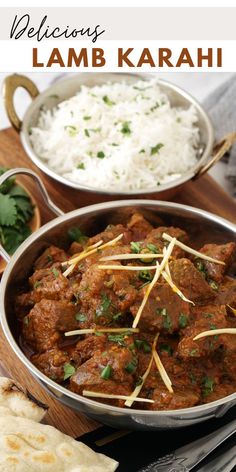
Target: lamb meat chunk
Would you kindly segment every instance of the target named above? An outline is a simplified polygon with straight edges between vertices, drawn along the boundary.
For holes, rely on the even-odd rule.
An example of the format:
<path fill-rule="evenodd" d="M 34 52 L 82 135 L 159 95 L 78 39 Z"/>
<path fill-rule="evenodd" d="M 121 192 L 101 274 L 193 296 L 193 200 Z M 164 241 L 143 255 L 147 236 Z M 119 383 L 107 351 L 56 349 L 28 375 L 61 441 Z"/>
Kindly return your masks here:
<path fill-rule="evenodd" d="M 112 240 L 121 234 L 123 234 L 123 238 L 121 239 L 122 244 L 127 244 L 132 240 L 132 236 L 130 231 L 125 227 L 121 224 L 117 224 L 119 225 L 108 225 L 106 229 L 103 231 L 90 238 L 89 239 L 87 243 L 88 246 L 92 245 L 96 243 L 101 240 L 102 240 L 104 244 Z M 121 244 L 119 241 L 117 245 Z"/>
<path fill-rule="evenodd" d="M 148 377 L 144 385 L 141 396 L 153 399 L 155 403 L 151 404 L 148 404 L 148 409 L 155 410 L 175 409 L 186 408 L 196 405 L 199 401 L 201 392 L 199 387 L 196 385 L 193 386 L 189 378 L 187 364 L 180 365 L 177 359 L 170 357 L 166 354 L 160 354 L 162 362 L 172 382 L 173 393 L 169 392 L 163 382 L 157 370 L 152 368 L 151 374 Z"/>
<path fill-rule="evenodd" d="M 29 312 L 33 307 L 35 303 L 35 299 L 33 291 L 29 291 L 31 292 L 22 293 L 18 295 L 17 294 L 15 305 L 16 314 L 21 321 Z"/>
<path fill-rule="evenodd" d="M 106 350 L 107 344 L 107 337 L 104 333 L 98 336 L 93 334 L 92 335 L 88 335 L 85 339 L 81 340 L 76 343 L 76 346 L 72 353 L 72 358 L 77 362 L 78 360 L 82 364 L 88 360 L 93 356 L 96 351 L 104 352 Z"/>
<path fill-rule="evenodd" d="M 129 371 L 136 361 L 128 348 L 113 346 L 109 351 L 99 352 L 95 352 L 94 356 L 86 362 L 80 366 L 70 380 L 70 386 L 71 390 L 82 395 L 83 390 L 88 390 L 111 394 L 115 394 L 130 395 L 133 387 L 133 375 Z M 114 400 L 110 403 L 120 406 L 123 406 L 124 402 Z"/>
<path fill-rule="evenodd" d="M 223 369 L 224 375 L 228 377 L 232 380 L 235 381 L 236 377 L 236 349 L 234 352 L 230 352 L 230 351 L 225 352 L 223 360 Z"/>
<path fill-rule="evenodd" d="M 199 358 L 210 355 L 221 346 L 224 344 L 223 335 L 212 336 L 208 336 L 198 340 L 194 340 L 194 337 L 202 332 L 227 327 L 226 313 L 225 306 L 220 306 L 208 305 L 203 307 L 195 307 L 191 309 L 191 318 L 192 324 L 184 330 L 184 334 L 178 345 L 178 355 L 182 358 Z"/>
<path fill-rule="evenodd" d="M 103 249 L 102 249 L 95 253 L 90 255 L 90 256 L 83 259 L 78 265 L 74 273 L 76 272 L 81 274 L 81 275 L 86 272 L 88 268 L 89 268 L 95 264 L 104 264 L 104 262 L 101 262 L 100 259 L 107 256 L 108 256 L 131 253 L 131 250 L 130 245 L 116 245 L 112 246 L 109 246 Z M 119 264 L 119 261 L 110 261 L 109 264 L 112 263 Z"/>
<path fill-rule="evenodd" d="M 203 386 L 202 391 L 201 399 L 200 400 L 201 404 L 212 402 L 229 395 L 235 393 L 235 383 L 232 383 L 228 382 L 215 384 L 214 382 L 215 381 L 210 378 L 206 377 L 206 383 L 205 381 L 206 386 Z"/>
<path fill-rule="evenodd" d="M 82 244 L 76 241 L 74 241 L 71 245 L 68 252 L 69 252 L 70 256 L 72 256 L 81 252 L 85 249 L 84 248 Z"/>
<path fill-rule="evenodd" d="M 222 304 L 229 305 L 236 308 L 236 279 L 232 278 L 228 276 L 225 276 L 222 281 L 216 294 L 216 297 L 214 301 L 215 304 Z"/>
<path fill-rule="evenodd" d="M 35 303 L 39 301 L 44 298 L 55 300 L 64 299 L 71 299 L 73 294 L 70 289 L 70 284 L 67 278 L 63 276 L 63 275 L 59 269 L 54 268 L 52 269 L 44 269 L 36 270 L 33 275 L 29 278 L 29 282 L 33 290 L 33 294 Z"/>
<path fill-rule="evenodd" d="M 77 329 L 79 328 L 79 323 L 76 319 L 77 307 L 64 301 L 42 299 L 40 302 L 36 303 L 28 315 L 23 320 L 23 335 L 29 345 L 37 352 L 43 352 L 54 347 L 61 339 L 64 332 Z"/>
<path fill-rule="evenodd" d="M 185 258 L 180 259 L 172 260 L 169 265 L 172 278 L 174 282 L 187 298 L 194 302 L 199 302 L 203 303 L 207 300 L 213 299 L 215 296 L 215 292 L 209 285 L 205 279 L 190 260 Z"/>
<path fill-rule="evenodd" d="M 148 404 L 148 410 L 173 410 L 187 408 L 192 407 L 198 404 L 200 397 L 198 393 L 195 388 L 189 389 L 188 388 L 180 389 L 176 388 L 174 393 L 170 393 L 164 386 L 159 388 L 154 388 L 150 397 L 155 403 Z M 141 396 L 146 397 L 145 389 Z"/>
<path fill-rule="evenodd" d="M 82 304 L 82 308 L 91 312 L 92 308 L 94 312 L 94 319 L 99 324 L 108 324 L 112 321 L 114 316 L 121 312 L 128 309 L 130 305 L 134 302 L 137 292 L 132 283 L 134 277 L 134 273 L 127 271 L 122 271 L 115 273 L 109 270 L 103 270 L 99 269 L 97 264 L 94 264 L 84 273 L 78 291 L 78 295 Z M 117 260 L 115 264 L 120 264 Z"/>
<path fill-rule="evenodd" d="M 55 263 L 58 262 L 62 262 L 67 261 L 68 257 L 65 251 L 55 246 L 49 246 L 43 253 L 35 262 L 34 265 L 34 270 L 37 270 L 50 267 Z"/>
<path fill-rule="evenodd" d="M 51 379 L 60 383 L 64 381 L 64 374 L 65 376 L 64 368 L 65 364 L 70 363 L 70 357 L 67 352 L 54 348 L 42 353 L 34 355 L 31 358 L 32 363 L 42 372 Z"/>
<path fill-rule="evenodd" d="M 153 226 L 144 218 L 142 214 L 138 213 L 134 213 L 131 218 L 127 225 L 127 228 L 131 231 L 132 235 L 132 241 L 140 241 L 144 240 L 153 228 Z"/>
<path fill-rule="evenodd" d="M 145 245 L 151 244 L 155 246 L 157 250 L 157 252 L 162 252 L 164 247 L 169 243 L 165 241 L 162 237 L 162 233 L 166 233 L 172 237 L 176 238 L 180 241 L 184 243 L 188 242 L 188 237 L 186 232 L 180 228 L 160 226 L 160 227 L 154 229 L 149 233 L 144 241 Z M 173 250 L 172 255 L 174 258 L 180 258 L 184 257 L 184 252 L 182 249 L 177 246 L 175 246 Z"/>
<path fill-rule="evenodd" d="M 167 283 L 158 283 L 151 292 L 142 313 L 139 323 L 139 327 L 141 331 L 152 332 L 156 333 L 157 331 L 169 333 L 169 334 L 179 330 L 181 326 L 187 325 L 189 313 L 189 303 L 184 301 L 175 293 L 173 291 Z M 130 311 L 135 318 L 145 293 L 145 287 L 139 291 L 136 299 L 135 304 L 131 306 Z"/>
<path fill-rule="evenodd" d="M 218 283 L 220 283 L 229 267 L 232 262 L 233 258 L 235 252 L 236 244 L 232 242 L 225 244 L 221 245 L 213 244 L 207 244 L 203 246 L 200 250 L 200 252 L 215 259 L 219 260 L 225 263 L 225 265 L 218 264 L 207 261 L 200 259 L 195 263 L 199 266 L 202 271 L 206 273 L 207 279 L 211 279 Z"/>

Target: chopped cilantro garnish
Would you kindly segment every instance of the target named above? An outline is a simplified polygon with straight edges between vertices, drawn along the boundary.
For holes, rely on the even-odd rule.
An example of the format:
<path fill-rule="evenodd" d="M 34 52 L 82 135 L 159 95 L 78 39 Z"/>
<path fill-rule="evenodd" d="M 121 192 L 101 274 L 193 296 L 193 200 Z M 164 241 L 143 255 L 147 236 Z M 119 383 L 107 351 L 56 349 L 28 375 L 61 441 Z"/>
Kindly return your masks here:
<path fill-rule="evenodd" d="M 148 243 L 150 244 L 146 244 L 148 245 L 146 246 L 149 251 L 154 254 L 157 254 L 159 251 L 160 250 L 156 247 L 157 246 L 151 243 Z"/>
<path fill-rule="evenodd" d="M 186 327 L 188 322 L 188 318 L 187 317 L 184 313 L 180 313 L 179 318 L 179 327 L 182 329 Z"/>
<path fill-rule="evenodd" d="M 140 351 L 142 350 L 146 353 L 151 352 L 151 347 L 149 343 L 145 340 L 142 340 L 136 339 L 134 342 L 135 347 Z"/>
<path fill-rule="evenodd" d="M 201 272 L 205 279 L 207 275 L 206 269 L 204 264 L 201 260 L 197 260 L 196 263 L 196 268 L 199 269 L 197 270 Z"/>
<path fill-rule="evenodd" d="M 126 365 L 125 369 L 127 373 L 132 374 L 136 371 L 138 363 L 138 360 L 135 358 L 134 358 Z"/>
<path fill-rule="evenodd" d="M 190 379 L 192 384 L 196 384 L 196 376 L 191 372 L 189 373 L 189 377 Z"/>
<path fill-rule="evenodd" d="M 83 163 L 81 163 L 77 165 L 77 169 L 80 169 L 85 170 L 85 164 Z"/>
<path fill-rule="evenodd" d="M 42 285 L 43 284 L 39 281 L 36 281 L 34 284 L 34 288 L 36 289 Z"/>
<path fill-rule="evenodd" d="M 159 105 L 160 106 L 158 102 L 156 102 L 156 104 L 152 107 L 150 109 L 151 112 L 155 111 L 158 107 L 159 109 Z"/>
<path fill-rule="evenodd" d="M 142 88 L 143 87 L 133 86 L 133 89 L 140 91 L 144 91 L 152 87 L 149 86 L 146 86 L 145 88 L 145 86 Z"/>
<path fill-rule="evenodd" d="M 137 254 L 141 252 L 141 248 L 140 243 L 136 242 L 133 242 L 133 240 L 130 244 L 131 249 L 132 253 L 136 253 Z"/>
<path fill-rule="evenodd" d="M 192 349 L 189 354 L 190 354 L 190 357 L 194 357 L 197 356 L 198 352 L 199 354 L 199 349 L 197 348 L 193 349 Z"/>
<path fill-rule="evenodd" d="M 118 319 L 122 316 L 122 312 L 119 312 L 113 315 L 113 320 L 115 321 L 120 320 Z"/>
<path fill-rule="evenodd" d="M 103 159 L 105 157 L 105 153 L 103 151 L 99 151 L 98 153 L 97 151 L 97 157 L 101 159 Z"/>
<path fill-rule="evenodd" d="M 88 129 L 84 129 L 84 133 L 86 137 L 90 137 L 90 135 Z"/>
<path fill-rule="evenodd" d="M 69 363 L 65 363 L 63 368 L 64 372 L 64 380 L 66 380 L 72 376 L 75 372 L 75 370 L 74 366 L 73 366 Z"/>
<path fill-rule="evenodd" d="M 125 337 L 130 336 L 132 334 L 131 332 L 127 330 L 127 332 L 116 334 L 109 334 L 108 337 L 108 341 L 116 343 L 120 345 L 121 346 L 125 346 Z"/>
<path fill-rule="evenodd" d="M 87 320 L 87 316 L 86 315 L 81 313 L 77 313 L 75 316 L 75 319 L 80 322 L 83 322 Z"/>
<path fill-rule="evenodd" d="M 165 145 L 161 143 L 158 143 L 156 146 L 152 147 L 151 148 L 151 156 L 156 154 L 159 153 L 160 149 Z"/>
<path fill-rule="evenodd" d="M 203 396 L 207 396 L 212 392 L 214 391 L 214 379 L 211 378 L 207 376 L 204 376 L 202 380 L 202 392 Z"/>
<path fill-rule="evenodd" d="M 141 271 L 139 273 L 139 279 L 145 281 L 150 282 L 153 278 L 152 274 L 149 272 L 151 271 L 145 270 Z"/>
<path fill-rule="evenodd" d="M 219 287 L 217 283 L 213 280 L 209 280 L 209 284 L 212 289 L 216 291 L 217 291 Z"/>
<path fill-rule="evenodd" d="M 104 97 L 103 95 L 103 100 L 106 105 L 110 106 L 115 105 L 115 102 L 109 99 L 109 98 L 106 94 Z"/>
<path fill-rule="evenodd" d="M 73 137 L 77 135 L 78 131 L 76 127 L 71 125 L 66 125 L 64 128 L 68 133 L 70 137 Z"/>
<path fill-rule="evenodd" d="M 59 275 L 59 271 L 54 267 L 53 269 L 52 267 L 52 272 L 55 278 L 57 278 Z"/>
<path fill-rule="evenodd" d="M 156 312 L 157 314 L 163 316 L 163 327 L 169 331 L 172 327 L 172 321 L 166 309 L 167 308 L 159 308 L 161 309 L 157 309 Z"/>
<path fill-rule="evenodd" d="M 131 133 L 130 125 L 128 124 L 131 122 L 126 121 L 122 123 L 121 133 L 123 133 L 125 135 L 130 135 Z"/>
<path fill-rule="evenodd" d="M 144 153 L 145 153 L 145 149 L 141 149 L 139 152 L 139 154 Z"/>
<path fill-rule="evenodd" d="M 91 118 L 91 116 L 85 116 L 82 118 L 86 121 L 90 120 Z"/>
<path fill-rule="evenodd" d="M 105 316 L 106 316 L 108 311 L 110 307 L 112 302 L 111 301 L 109 297 L 105 294 L 102 295 L 102 300 L 101 304 L 96 310 L 96 317 Z"/>
<path fill-rule="evenodd" d="M 101 377 L 102 379 L 107 380 L 111 377 L 112 371 L 112 369 L 111 365 L 108 364 L 102 371 L 101 373 Z"/>
<path fill-rule="evenodd" d="M 209 320 L 209 318 L 213 318 L 214 315 L 211 313 L 205 313 L 203 314 L 204 318 L 208 318 Z"/>
<path fill-rule="evenodd" d="M 140 375 L 136 381 L 135 385 L 136 387 L 142 385 L 143 383 L 143 379 Z"/>
<path fill-rule="evenodd" d="M 88 238 L 80 229 L 76 227 L 73 227 L 68 230 L 68 235 L 71 241 L 75 241 L 80 243 L 82 244 L 86 242 Z"/>
<path fill-rule="evenodd" d="M 163 352 L 167 352 L 171 357 L 173 353 L 173 350 L 170 345 L 166 343 L 162 343 L 161 345 L 160 343 L 160 350 Z"/>

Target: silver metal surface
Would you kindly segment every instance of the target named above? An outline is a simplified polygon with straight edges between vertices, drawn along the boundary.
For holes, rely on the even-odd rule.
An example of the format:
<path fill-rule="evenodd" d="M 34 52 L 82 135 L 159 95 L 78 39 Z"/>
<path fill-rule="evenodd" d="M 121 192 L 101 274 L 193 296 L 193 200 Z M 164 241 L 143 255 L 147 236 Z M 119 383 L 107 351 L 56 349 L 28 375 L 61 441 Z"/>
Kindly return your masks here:
<path fill-rule="evenodd" d="M 0 288 L 0 311 L 3 330 L 14 352 L 26 366 L 35 378 L 39 380 L 52 395 L 63 403 L 92 417 L 106 424 L 127 429 L 150 430 L 179 428 L 195 424 L 223 414 L 236 403 L 236 393 L 210 403 L 186 409 L 166 411 L 148 411 L 133 409 L 121 408 L 103 404 L 76 394 L 59 385 L 47 377 L 35 367 L 21 350 L 18 341 L 12 293 L 16 293 L 18 287 L 28 276 L 32 270 L 32 266 L 35 260 L 43 250 L 51 244 L 55 244 L 64 247 L 68 247 L 68 229 L 74 226 L 80 227 L 82 231 L 90 235 L 95 234 L 101 230 L 109 223 L 125 223 L 132 211 L 139 210 L 151 223 L 158 225 L 161 217 L 164 225 L 178 225 L 187 230 L 191 238 L 200 245 L 209 242 L 209 233 L 213 242 L 219 243 L 236 240 L 236 226 L 224 219 L 199 209 L 175 203 L 150 200 L 124 200 L 93 205 L 76 210 L 55 219 L 45 225 L 27 239 L 14 254 L 3 275 Z"/>
<path fill-rule="evenodd" d="M 189 472 L 206 458 L 211 453 L 225 441 L 236 432 L 236 419 L 208 435 L 186 445 L 160 458 L 156 461 L 141 469 L 139 472 Z M 212 471 L 209 467 L 208 472 Z M 226 469 L 222 469 L 222 471 Z"/>
<path fill-rule="evenodd" d="M 231 449 L 218 456 L 210 461 L 199 469 L 198 472 L 231 472 L 236 466 L 236 446 L 233 446 Z"/>
<path fill-rule="evenodd" d="M 198 117 L 198 125 L 200 132 L 199 161 L 194 167 L 179 178 L 173 181 L 148 190 L 122 191 L 103 190 L 102 188 L 91 187 L 73 182 L 63 177 L 50 168 L 44 161 L 37 156 L 30 141 L 29 133 L 29 129 L 37 124 L 41 107 L 44 106 L 49 109 L 57 105 L 62 101 L 71 97 L 79 92 L 81 85 L 85 84 L 90 87 L 99 84 L 103 84 L 107 82 L 119 82 L 124 80 L 128 83 L 133 83 L 138 79 L 148 80 L 148 75 L 122 73 L 84 73 L 78 75 L 76 74 L 53 84 L 45 91 L 35 98 L 27 110 L 23 119 L 22 128 L 20 134 L 22 143 L 26 152 L 33 162 L 44 172 L 52 178 L 63 184 L 76 189 L 110 195 L 120 195 L 135 196 L 154 193 L 159 194 L 165 192 L 181 185 L 195 176 L 198 172 L 208 161 L 211 156 L 214 140 L 214 131 L 210 119 L 200 104 L 189 94 L 176 85 L 163 80 L 159 80 L 160 89 L 168 96 L 172 106 L 187 108 L 192 104 L 196 109 Z"/>

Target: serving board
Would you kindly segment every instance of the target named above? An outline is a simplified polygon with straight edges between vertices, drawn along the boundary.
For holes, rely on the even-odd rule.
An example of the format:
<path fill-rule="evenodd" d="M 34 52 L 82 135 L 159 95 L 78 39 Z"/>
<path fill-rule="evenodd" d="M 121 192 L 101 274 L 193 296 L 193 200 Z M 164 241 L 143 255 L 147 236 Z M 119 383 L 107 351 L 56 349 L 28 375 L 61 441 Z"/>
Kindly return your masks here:
<path fill-rule="evenodd" d="M 88 418 L 81 414 L 74 412 L 61 404 L 56 400 L 48 395 L 43 388 L 39 385 L 12 351 L 1 330 L 0 331 L 0 374 L 10 376 L 19 382 L 41 401 L 50 407 L 45 420 L 47 423 L 57 427 L 62 431 L 74 437 L 77 437 L 98 427 L 98 423 Z M 7 129 L 0 132 L 0 166 L 5 166 L 9 168 L 20 167 L 25 167 L 30 168 L 37 172 L 44 182 L 51 198 L 62 210 L 66 212 L 88 205 L 113 199 L 102 195 L 80 192 L 66 187 L 45 176 L 30 160 L 22 148 L 18 134 L 12 129 Z M 217 214 L 231 221 L 236 223 L 236 204 L 232 198 L 209 176 L 205 175 L 198 180 L 187 183 L 181 190 L 181 192 L 173 197 L 173 201 L 201 208 Z M 20 178 L 34 196 L 39 206 L 41 213 L 42 225 L 52 218 L 52 214 L 42 202 L 40 194 L 36 187 L 35 182 L 27 178 Z M 153 194 L 151 198 L 159 198 Z"/>

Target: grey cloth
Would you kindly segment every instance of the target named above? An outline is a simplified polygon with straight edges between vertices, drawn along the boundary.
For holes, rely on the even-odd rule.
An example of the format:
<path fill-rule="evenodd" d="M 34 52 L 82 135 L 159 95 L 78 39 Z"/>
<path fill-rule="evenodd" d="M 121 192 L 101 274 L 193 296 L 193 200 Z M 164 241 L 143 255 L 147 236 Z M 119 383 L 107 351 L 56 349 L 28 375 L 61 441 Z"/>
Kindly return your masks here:
<path fill-rule="evenodd" d="M 236 74 L 234 74 L 229 79 L 215 90 L 206 98 L 203 104 L 211 119 L 215 130 L 216 142 L 220 141 L 227 133 L 236 131 Z M 234 144 L 225 159 L 227 162 L 226 177 L 234 183 L 236 193 L 236 144 Z"/>

